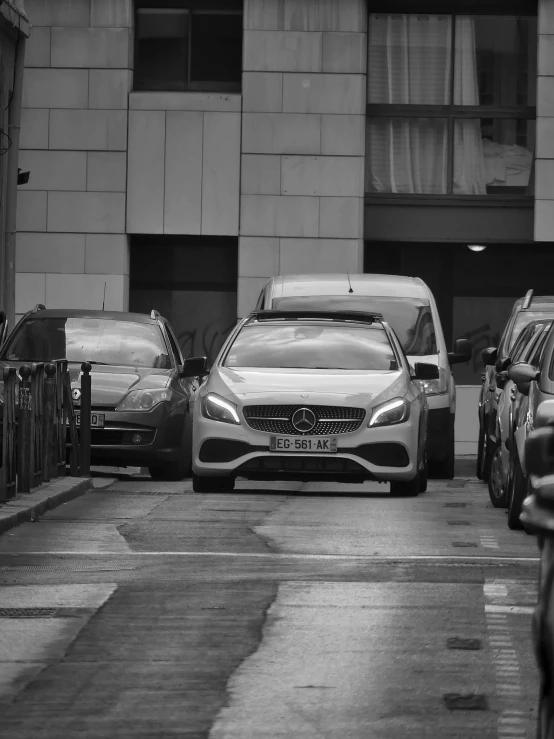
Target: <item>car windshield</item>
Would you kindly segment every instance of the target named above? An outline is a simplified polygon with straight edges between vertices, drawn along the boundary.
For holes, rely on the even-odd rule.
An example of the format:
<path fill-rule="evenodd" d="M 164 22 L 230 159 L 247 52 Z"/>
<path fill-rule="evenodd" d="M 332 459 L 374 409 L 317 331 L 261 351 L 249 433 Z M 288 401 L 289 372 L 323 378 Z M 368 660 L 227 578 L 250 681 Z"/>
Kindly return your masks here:
<path fill-rule="evenodd" d="M 82 362 L 87 361 L 99 364 L 165 369 L 171 367 L 170 361 L 162 334 L 158 325 L 100 318 L 58 317 L 37 318 L 28 319 L 14 336 L 2 353 L 2 359 L 10 361 L 33 362 L 67 359 L 71 362 Z"/>
<path fill-rule="evenodd" d="M 292 323 L 244 326 L 228 351 L 223 365 L 232 368 L 267 368 L 282 369 L 289 368 L 370 371 L 389 371 L 398 369 L 395 353 L 382 327 L 354 327 L 337 324 L 324 325 L 318 322 Z"/>
<path fill-rule="evenodd" d="M 429 301 L 416 298 L 381 297 L 355 295 L 348 296 L 310 296 L 275 298 L 272 303 L 273 309 L 288 310 L 352 310 L 382 313 L 384 318 L 395 332 L 407 356 L 423 356 L 437 353 L 436 337 Z"/>
<path fill-rule="evenodd" d="M 515 321 L 507 352 L 510 352 L 516 341 L 523 330 L 528 324 L 535 320 L 540 319 L 554 318 L 554 308 L 547 311 L 534 311 L 526 310 L 519 313 Z"/>

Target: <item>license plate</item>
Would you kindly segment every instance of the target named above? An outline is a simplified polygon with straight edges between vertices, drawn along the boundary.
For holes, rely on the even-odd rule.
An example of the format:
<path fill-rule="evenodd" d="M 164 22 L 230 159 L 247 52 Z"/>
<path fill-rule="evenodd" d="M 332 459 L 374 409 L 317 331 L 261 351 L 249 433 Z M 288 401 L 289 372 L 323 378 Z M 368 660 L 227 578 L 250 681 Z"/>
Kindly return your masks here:
<path fill-rule="evenodd" d="M 103 428 L 105 425 L 105 414 L 101 413 L 91 413 L 91 428 Z M 80 418 L 81 414 L 80 411 L 75 411 L 75 421 L 77 426 L 81 425 L 80 424 Z"/>
<path fill-rule="evenodd" d="M 270 439 L 270 451 L 291 452 L 337 453 L 337 441 L 336 437 L 313 437 L 309 438 L 303 437 L 290 437 L 272 436 Z"/>

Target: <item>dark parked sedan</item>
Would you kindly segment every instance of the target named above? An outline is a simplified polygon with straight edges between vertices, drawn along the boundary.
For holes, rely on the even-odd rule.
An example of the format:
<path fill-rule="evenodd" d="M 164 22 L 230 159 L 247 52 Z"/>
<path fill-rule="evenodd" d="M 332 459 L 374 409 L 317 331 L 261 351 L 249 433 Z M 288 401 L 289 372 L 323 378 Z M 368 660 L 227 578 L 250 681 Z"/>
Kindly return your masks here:
<path fill-rule="evenodd" d="M 38 306 L 22 318 L 0 350 L 0 376 L 3 367 L 63 359 L 68 359 L 77 421 L 79 417 L 81 363 L 88 360 L 92 365 L 91 462 L 98 465 L 147 466 L 152 477 L 159 479 L 182 479 L 190 470 L 192 441 L 191 396 L 195 389 L 194 380 L 182 377 L 183 358 L 173 331 L 168 322 L 155 311 L 150 314 L 73 310 L 48 310 Z"/>

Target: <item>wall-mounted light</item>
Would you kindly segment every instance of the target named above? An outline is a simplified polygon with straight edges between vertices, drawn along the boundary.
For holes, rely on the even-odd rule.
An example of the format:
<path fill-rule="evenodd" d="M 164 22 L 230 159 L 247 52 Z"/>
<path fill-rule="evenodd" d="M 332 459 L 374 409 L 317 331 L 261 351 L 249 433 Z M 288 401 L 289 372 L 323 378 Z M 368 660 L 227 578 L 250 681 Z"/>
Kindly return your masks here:
<path fill-rule="evenodd" d="M 484 251 L 487 247 L 483 245 L 479 245 L 471 244 L 472 245 L 468 245 L 468 249 L 469 249 L 474 252 L 480 252 Z"/>

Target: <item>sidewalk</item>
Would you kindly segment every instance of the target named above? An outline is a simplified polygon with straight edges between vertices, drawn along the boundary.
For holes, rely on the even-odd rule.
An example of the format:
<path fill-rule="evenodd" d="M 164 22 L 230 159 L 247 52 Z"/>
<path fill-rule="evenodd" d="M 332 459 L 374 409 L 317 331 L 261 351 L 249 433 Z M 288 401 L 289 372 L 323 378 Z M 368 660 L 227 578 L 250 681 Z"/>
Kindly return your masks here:
<path fill-rule="evenodd" d="M 83 494 L 92 487 L 92 480 L 88 478 L 63 477 L 41 486 L 28 494 L 19 494 L 8 502 L 0 506 L 0 534 L 26 521 L 32 521 L 46 511 L 78 497 Z"/>

